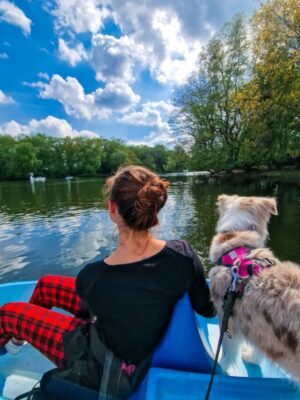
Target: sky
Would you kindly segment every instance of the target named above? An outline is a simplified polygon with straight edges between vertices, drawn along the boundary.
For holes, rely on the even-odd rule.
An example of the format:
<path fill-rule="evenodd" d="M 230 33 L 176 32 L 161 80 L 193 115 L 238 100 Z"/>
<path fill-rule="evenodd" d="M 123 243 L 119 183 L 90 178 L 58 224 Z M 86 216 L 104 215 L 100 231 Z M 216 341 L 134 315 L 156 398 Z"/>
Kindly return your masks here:
<path fill-rule="evenodd" d="M 172 101 L 173 93 L 197 67 L 197 59 L 202 47 L 237 13 L 251 14 L 255 7 L 255 0 L 62 0 L 0 0 L 0 132 L 11 135 L 44 133 L 56 137 L 76 136 L 114 138 L 121 138 L 125 143 L 154 145 L 160 143 L 170 145 L 175 142 L 168 122 L 173 109 Z"/>

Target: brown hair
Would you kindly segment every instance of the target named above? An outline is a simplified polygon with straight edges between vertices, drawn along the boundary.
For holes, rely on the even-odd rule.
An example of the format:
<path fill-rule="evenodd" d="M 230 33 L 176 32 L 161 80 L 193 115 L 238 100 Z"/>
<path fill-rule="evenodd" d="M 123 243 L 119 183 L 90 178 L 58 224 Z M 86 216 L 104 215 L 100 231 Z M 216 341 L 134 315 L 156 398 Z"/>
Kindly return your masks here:
<path fill-rule="evenodd" d="M 155 226 L 158 222 L 157 214 L 164 205 L 167 199 L 167 188 L 170 184 L 148 169 L 140 166 L 133 166 L 120 167 L 116 174 L 106 180 L 105 189 L 105 193 L 108 199 L 115 202 L 119 212 L 127 226 L 133 229 L 140 230 L 145 230 Z"/>

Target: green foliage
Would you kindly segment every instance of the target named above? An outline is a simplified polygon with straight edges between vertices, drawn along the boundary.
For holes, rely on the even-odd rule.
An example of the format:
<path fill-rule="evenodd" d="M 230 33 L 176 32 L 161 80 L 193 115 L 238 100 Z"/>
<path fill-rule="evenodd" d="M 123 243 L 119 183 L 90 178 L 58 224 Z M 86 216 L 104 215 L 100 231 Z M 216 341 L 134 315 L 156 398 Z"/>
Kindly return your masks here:
<path fill-rule="evenodd" d="M 8 167 L 8 174 L 14 174 L 15 178 L 20 178 L 24 176 L 24 171 L 29 171 L 28 173 L 35 171 L 38 164 L 38 160 L 36 156 L 36 150 L 34 146 L 30 143 L 24 142 L 18 142 L 13 148 L 9 150 Z"/>
<path fill-rule="evenodd" d="M 172 151 L 167 149 L 164 145 L 157 145 L 153 147 L 142 145 L 138 146 L 131 147 L 132 151 L 134 152 L 137 158 L 137 163 L 142 165 L 146 167 L 157 171 L 164 172 L 166 171 L 166 167 L 167 161 L 169 156 Z"/>
<path fill-rule="evenodd" d="M 252 42 L 247 41 L 246 24 L 243 18 L 238 16 L 210 41 L 200 54 L 198 71 L 190 78 L 189 83 L 174 101 L 181 109 L 177 120 L 179 132 L 184 134 L 191 147 L 191 155 L 190 166 L 194 169 L 212 168 L 217 170 L 238 167 L 250 168 L 264 164 L 278 165 L 293 161 L 299 162 L 300 154 L 300 13 L 299 0 L 269 0 L 256 12 L 247 28 Z"/>
<path fill-rule="evenodd" d="M 188 168 L 190 164 L 193 170 L 194 169 L 191 164 L 190 158 L 188 154 L 184 148 L 179 145 L 176 145 L 172 152 L 169 153 L 165 167 L 166 171 L 171 172 L 181 172 Z"/>
<path fill-rule="evenodd" d="M 63 139 L 46 136 L 42 134 L 31 136 L 21 136 L 16 138 L 5 135 L 0 135 L 0 179 L 26 179 L 31 172 L 35 175 L 43 175 L 49 177 L 63 177 L 68 175 L 77 176 L 93 176 L 99 174 L 110 174 L 115 172 L 121 164 L 136 164 L 143 165 L 158 172 L 163 172 L 172 170 L 185 169 L 187 157 L 183 149 L 184 156 L 180 155 L 179 147 L 171 150 L 159 144 L 153 147 L 145 146 L 128 146 L 120 140 L 108 140 L 101 138 L 90 139 L 81 137 L 73 138 L 67 137 Z M 177 161 L 172 163 L 172 159 Z"/>
<path fill-rule="evenodd" d="M 179 117 L 179 129 L 183 129 L 193 142 L 191 166 L 198 169 L 216 167 L 220 164 L 229 167 L 237 162 L 238 157 L 243 138 L 241 121 L 239 109 L 235 106 L 234 97 L 243 85 L 245 81 L 245 76 L 247 69 L 247 45 L 244 19 L 238 15 L 231 24 L 227 24 L 223 30 L 210 41 L 199 57 L 199 71 L 191 77 L 188 84 L 177 98 L 176 102 L 181 109 Z"/>
<path fill-rule="evenodd" d="M 243 111 L 243 117 L 253 144 L 253 153 L 265 162 L 281 164 L 300 156 L 300 142 L 299 138 L 300 128 L 299 116 L 300 112 L 300 11 L 299 2 L 294 0 L 273 0 L 266 3 L 253 17 L 251 23 L 253 38 L 252 52 L 254 60 L 251 80 L 240 95 L 240 104 Z"/>

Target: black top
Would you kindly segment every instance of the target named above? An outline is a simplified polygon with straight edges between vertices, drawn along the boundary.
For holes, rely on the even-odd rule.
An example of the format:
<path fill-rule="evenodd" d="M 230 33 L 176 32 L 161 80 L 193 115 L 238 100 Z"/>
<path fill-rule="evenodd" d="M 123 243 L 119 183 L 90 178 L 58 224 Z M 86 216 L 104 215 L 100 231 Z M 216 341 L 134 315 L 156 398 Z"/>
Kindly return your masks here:
<path fill-rule="evenodd" d="M 208 318 L 216 313 L 210 298 L 210 293 L 205 278 L 203 267 L 200 260 L 192 248 L 186 241 L 174 240 L 167 242 L 164 248 L 158 253 L 146 259 L 136 262 L 119 265 L 108 265 L 102 260 L 87 264 L 79 273 L 76 280 L 76 289 L 82 301 L 97 318 L 96 326 L 100 336 L 108 347 L 120 358 L 127 362 L 136 364 L 146 357 L 157 345 L 167 326 L 176 302 L 188 290 L 194 311 Z"/>

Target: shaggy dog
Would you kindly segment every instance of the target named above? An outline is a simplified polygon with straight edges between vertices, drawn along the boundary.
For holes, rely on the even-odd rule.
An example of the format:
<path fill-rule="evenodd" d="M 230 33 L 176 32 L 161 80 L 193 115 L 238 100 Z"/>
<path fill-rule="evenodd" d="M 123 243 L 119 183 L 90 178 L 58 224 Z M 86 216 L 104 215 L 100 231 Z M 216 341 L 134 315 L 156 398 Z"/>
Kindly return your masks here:
<path fill-rule="evenodd" d="M 248 197 L 222 195 L 217 198 L 220 216 L 210 250 L 210 258 L 217 266 L 211 269 L 209 276 L 211 280 L 211 295 L 221 322 L 223 316 L 222 303 L 227 290 L 231 282 L 230 268 L 221 265 L 217 262 L 224 254 L 242 246 L 247 248 L 251 251 L 247 258 L 262 260 L 269 259 L 272 266 L 262 269 L 259 275 L 252 275 L 245 285 L 242 296 L 236 300 L 232 315 L 229 321 L 229 330 L 234 339 L 224 338 L 223 351 L 224 366 L 229 367 L 236 359 L 241 343 L 240 339 L 244 337 L 251 343 L 289 373 L 293 377 L 300 381 L 300 266 L 291 262 L 282 262 L 275 257 L 270 249 L 264 247 L 268 234 L 267 225 L 272 214 L 277 215 L 276 201 L 274 198 Z M 243 354 L 244 361 L 257 362 L 249 351 Z"/>

